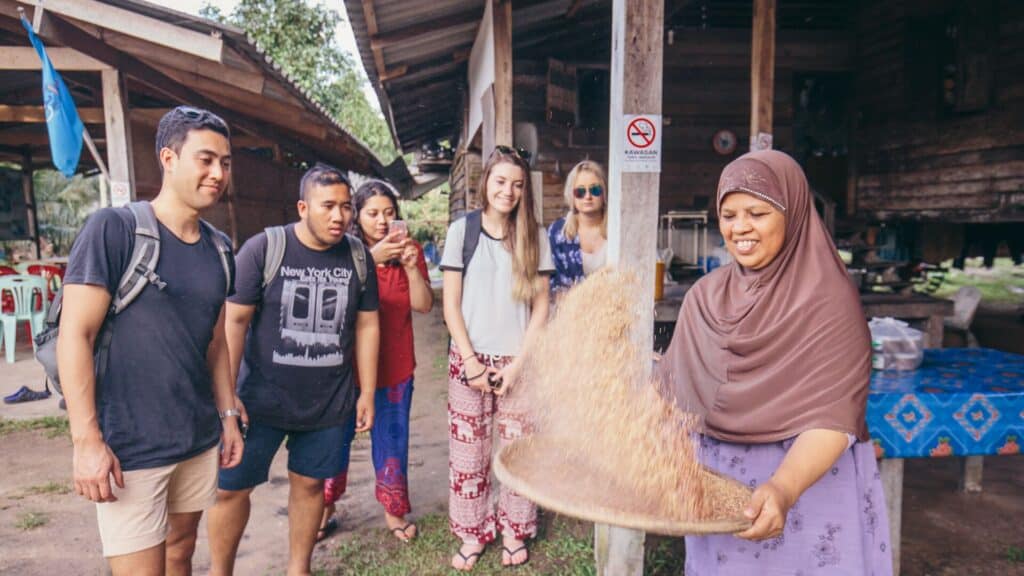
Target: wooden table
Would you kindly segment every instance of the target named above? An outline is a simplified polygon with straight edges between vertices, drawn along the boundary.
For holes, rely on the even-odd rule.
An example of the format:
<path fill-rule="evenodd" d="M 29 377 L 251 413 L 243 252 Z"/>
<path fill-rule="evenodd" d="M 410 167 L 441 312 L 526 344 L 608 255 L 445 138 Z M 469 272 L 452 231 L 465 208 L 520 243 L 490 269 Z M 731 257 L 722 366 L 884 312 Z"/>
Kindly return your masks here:
<path fill-rule="evenodd" d="M 866 318 L 879 317 L 889 317 L 908 321 L 914 327 L 928 335 L 927 348 L 941 348 L 943 339 L 943 317 L 953 315 L 954 305 L 952 301 L 916 293 L 908 295 L 877 293 L 861 294 L 861 300 Z"/>
<path fill-rule="evenodd" d="M 879 317 L 889 317 L 909 321 L 910 325 L 928 334 L 928 348 L 941 348 L 943 336 L 943 317 L 953 315 L 954 306 L 952 301 L 915 293 L 907 295 L 876 293 L 861 294 L 861 300 L 866 318 Z M 692 282 L 665 286 L 664 298 L 655 303 L 655 322 L 675 322 L 685 294 Z"/>

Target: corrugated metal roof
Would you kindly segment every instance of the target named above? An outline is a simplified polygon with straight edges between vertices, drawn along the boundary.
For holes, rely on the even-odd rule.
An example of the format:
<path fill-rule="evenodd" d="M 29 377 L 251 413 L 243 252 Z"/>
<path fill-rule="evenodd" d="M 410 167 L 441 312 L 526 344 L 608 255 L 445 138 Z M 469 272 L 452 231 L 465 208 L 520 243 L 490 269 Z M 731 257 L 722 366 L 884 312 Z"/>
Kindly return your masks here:
<path fill-rule="evenodd" d="M 405 151 L 431 139 L 453 137 L 461 121 L 462 95 L 466 82 L 466 62 L 452 56 L 471 49 L 485 4 L 483 0 L 344 0 L 353 28 L 363 64 L 386 112 L 396 144 Z M 601 61 L 609 57 L 611 0 L 513 0 L 513 45 L 517 58 L 554 58 Z M 752 0 L 666 0 L 666 28 L 712 28 L 749 27 L 752 19 Z M 845 30 L 853 0 L 793 0 L 779 3 L 778 12 L 779 28 Z M 364 6 L 370 7 L 376 19 L 375 37 L 393 40 L 398 32 L 436 22 L 436 30 L 381 47 L 379 59 L 390 77 L 383 82 L 364 13 Z M 455 18 L 460 15 L 477 14 L 471 22 Z M 404 67 L 408 67 L 403 75 L 395 76 Z M 571 18 L 568 13 L 571 6 L 575 11 Z"/>
<path fill-rule="evenodd" d="M 363 64 L 389 120 L 396 144 L 405 152 L 420 144 L 435 139 L 453 138 L 461 121 L 463 95 L 467 81 L 467 60 L 486 6 L 484 0 L 344 0 Z M 574 22 L 567 17 L 567 12 L 576 3 L 572 0 L 515 0 L 513 4 L 513 43 L 537 43 L 536 34 L 545 36 L 570 30 Z M 579 21 L 594 18 L 606 22 L 610 20 L 610 0 L 583 0 L 576 8 Z M 375 19 L 375 34 L 371 32 L 366 16 L 369 11 Z M 383 82 L 378 64 L 383 64 L 386 77 Z M 374 39 L 379 53 L 374 53 Z"/>
<path fill-rule="evenodd" d="M 288 92 L 302 102 L 304 107 L 334 129 L 339 137 L 360 157 L 361 163 L 366 164 L 376 176 L 384 176 L 383 166 L 377 157 L 355 136 L 349 133 L 306 91 L 275 62 L 255 40 L 239 28 L 188 14 L 143 0 L 99 0 L 105 3 L 195 31 L 215 34 L 225 39 L 230 46 L 250 59 Z"/>

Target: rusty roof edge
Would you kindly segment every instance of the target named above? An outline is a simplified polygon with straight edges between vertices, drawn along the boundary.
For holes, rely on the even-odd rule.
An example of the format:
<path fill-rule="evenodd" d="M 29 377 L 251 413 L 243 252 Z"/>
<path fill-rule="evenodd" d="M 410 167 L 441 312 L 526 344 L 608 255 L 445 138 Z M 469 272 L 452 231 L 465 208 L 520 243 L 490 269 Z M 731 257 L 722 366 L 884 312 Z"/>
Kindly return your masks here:
<path fill-rule="evenodd" d="M 243 30 L 234 26 L 185 13 L 143 0 L 100 0 L 105 3 L 126 9 L 196 31 L 218 33 L 234 47 L 250 58 L 266 71 L 286 89 L 301 100 L 307 109 L 319 116 L 339 132 L 343 140 L 350 140 L 354 145 L 355 151 L 364 157 L 371 170 L 379 177 L 385 177 L 384 166 L 380 160 L 359 138 L 350 133 L 327 112 L 325 108 L 303 89 L 282 69 L 280 64 L 273 60 L 257 42 Z"/>
<path fill-rule="evenodd" d="M 343 4 L 355 39 L 361 62 L 370 84 L 377 96 L 379 105 L 384 116 L 394 145 L 401 155 L 405 153 L 395 127 L 394 116 L 389 97 L 380 79 L 370 46 L 369 35 L 362 7 L 362 0 L 344 0 Z"/>

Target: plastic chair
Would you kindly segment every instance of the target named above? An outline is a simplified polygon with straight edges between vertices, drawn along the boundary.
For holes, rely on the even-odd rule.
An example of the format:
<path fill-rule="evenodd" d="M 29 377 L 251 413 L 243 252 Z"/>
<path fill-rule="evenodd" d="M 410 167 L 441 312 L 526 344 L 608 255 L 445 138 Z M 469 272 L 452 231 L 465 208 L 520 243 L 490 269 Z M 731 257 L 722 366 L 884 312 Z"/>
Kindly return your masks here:
<path fill-rule="evenodd" d="M 33 350 L 35 347 L 34 336 L 41 332 L 44 326 L 48 302 L 42 300 L 42 306 L 35 307 L 36 297 L 41 298 L 46 292 L 47 281 L 42 277 L 27 275 L 7 275 L 0 278 L 0 293 L 11 293 L 14 302 L 13 313 L 0 312 L 0 321 L 2 325 L 7 364 L 15 362 L 16 333 L 17 324 L 21 321 L 28 321 L 31 328 L 31 333 L 33 337 Z"/>
<path fill-rule="evenodd" d="M 47 281 L 47 301 L 52 302 L 63 283 L 64 269 L 58 266 L 42 264 L 34 264 L 27 267 L 26 272 L 29 275 L 44 277 Z"/>
<path fill-rule="evenodd" d="M 4 293 L 0 299 L 0 312 L 8 312 L 13 313 L 14 304 L 13 295 L 9 293 Z M 6 265 L 0 265 L 0 277 L 10 275 L 17 275 L 18 271 L 14 268 Z"/>
<path fill-rule="evenodd" d="M 973 286 L 965 286 L 960 288 L 953 297 L 954 307 L 954 314 L 944 318 L 944 328 L 960 332 L 965 334 L 967 346 L 971 348 L 978 347 L 979 343 L 971 331 L 970 328 L 982 297 L 980 290 Z"/>

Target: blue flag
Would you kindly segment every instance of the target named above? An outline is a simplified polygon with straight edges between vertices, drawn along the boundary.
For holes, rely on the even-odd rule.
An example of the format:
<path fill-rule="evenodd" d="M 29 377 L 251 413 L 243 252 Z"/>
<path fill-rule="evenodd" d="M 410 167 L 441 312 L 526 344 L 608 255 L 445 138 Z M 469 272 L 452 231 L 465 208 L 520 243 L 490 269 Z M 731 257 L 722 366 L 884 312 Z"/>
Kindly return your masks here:
<path fill-rule="evenodd" d="M 42 86 L 45 113 L 51 148 L 52 161 L 57 169 L 67 177 L 71 177 L 76 172 L 83 142 L 83 126 L 71 95 L 58 72 L 54 69 L 43 44 L 36 35 L 30 23 L 22 16 L 22 24 L 26 28 L 30 40 L 41 60 L 43 82 Z"/>

